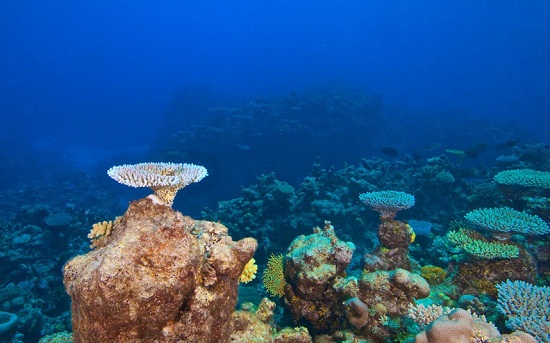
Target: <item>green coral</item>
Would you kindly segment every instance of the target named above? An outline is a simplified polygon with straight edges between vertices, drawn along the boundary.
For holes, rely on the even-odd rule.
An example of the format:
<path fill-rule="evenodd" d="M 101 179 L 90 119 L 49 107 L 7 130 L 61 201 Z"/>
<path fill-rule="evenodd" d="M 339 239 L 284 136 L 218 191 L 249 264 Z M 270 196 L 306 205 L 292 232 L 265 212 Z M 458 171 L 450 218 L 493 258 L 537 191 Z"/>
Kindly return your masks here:
<path fill-rule="evenodd" d="M 65 332 L 59 332 L 57 333 L 52 334 L 42 337 L 39 342 L 40 343 L 73 343 L 73 338 L 71 333 Z"/>
<path fill-rule="evenodd" d="M 544 234 L 550 232 L 549 226 L 539 217 L 535 215 L 531 215 L 525 212 L 520 212 L 508 207 L 503 207 L 499 208 L 489 208 L 477 209 L 469 212 L 463 217 L 473 224 L 474 224 L 490 231 L 509 232 L 516 232 L 526 234 Z"/>
<path fill-rule="evenodd" d="M 494 176 L 494 180 L 498 183 L 504 185 L 518 186 L 531 187 L 550 189 L 550 172 L 546 172 L 533 170 L 529 169 L 514 169 L 500 172 Z"/>
<path fill-rule="evenodd" d="M 457 231 L 449 231 L 446 236 L 448 240 L 460 246 L 465 252 L 478 258 L 487 259 L 492 259 L 515 258 L 519 256 L 519 248 L 515 245 L 493 242 L 488 242 L 470 237 L 470 231 L 465 229 L 460 229 Z"/>
<path fill-rule="evenodd" d="M 277 255 L 271 254 L 270 258 L 268 259 L 267 266 L 262 278 L 263 279 L 263 283 L 266 289 L 272 296 L 276 296 L 281 297 L 285 294 L 284 290 L 287 283 L 286 282 L 284 274 L 284 266 L 283 255 Z"/>

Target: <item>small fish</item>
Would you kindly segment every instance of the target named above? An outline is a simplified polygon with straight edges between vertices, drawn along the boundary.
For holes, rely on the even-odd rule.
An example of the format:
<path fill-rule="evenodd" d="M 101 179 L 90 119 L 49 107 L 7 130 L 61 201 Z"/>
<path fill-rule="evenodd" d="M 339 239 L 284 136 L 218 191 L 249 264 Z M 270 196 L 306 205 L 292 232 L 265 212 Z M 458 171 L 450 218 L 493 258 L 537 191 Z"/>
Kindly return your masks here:
<path fill-rule="evenodd" d="M 518 141 L 516 140 L 509 140 L 505 142 L 499 144 L 494 147 L 495 150 L 500 150 L 508 148 L 511 148 L 517 145 L 518 143 Z"/>
<path fill-rule="evenodd" d="M 456 157 L 460 160 L 462 160 L 468 156 L 464 150 L 454 149 L 448 149 L 444 151 Z"/>
<path fill-rule="evenodd" d="M 399 154 L 398 150 L 392 147 L 387 147 L 389 146 L 381 148 L 381 151 L 385 154 L 389 156 L 394 157 L 398 156 Z"/>

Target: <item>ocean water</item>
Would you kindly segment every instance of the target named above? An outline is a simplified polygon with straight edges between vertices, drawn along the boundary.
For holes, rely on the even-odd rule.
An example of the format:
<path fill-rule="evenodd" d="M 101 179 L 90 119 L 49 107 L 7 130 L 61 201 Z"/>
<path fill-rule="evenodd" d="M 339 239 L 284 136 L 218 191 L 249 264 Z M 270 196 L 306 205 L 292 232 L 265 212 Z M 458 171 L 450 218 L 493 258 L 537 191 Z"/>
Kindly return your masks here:
<path fill-rule="evenodd" d="M 62 288 L 60 268 L 70 257 L 86 251 L 91 224 L 123 214 L 129 202 L 146 196 L 151 190 L 128 188 L 107 177 L 107 169 L 115 165 L 149 162 L 195 163 L 207 167 L 210 176 L 180 191 L 172 207 L 194 217 L 221 220 L 239 236 L 256 232 L 261 242 L 274 244 L 258 248 L 263 265 L 272 250 L 283 252 L 297 232 L 307 234 L 326 219 L 343 225 L 341 233 L 356 243 L 362 252 L 373 248 L 377 214 L 363 210 L 357 213 L 371 228 L 370 239 L 351 222 L 346 222 L 343 208 L 353 199 L 358 202 L 353 185 L 361 192 L 393 189 L 415 193 L 417 204 L 404 218 L 434 223 L 430 235 L 444 236 L 451 222 L 478 207 L 509 206 L 535 214 L 549 222 L 546 191 L 535 193 L 542 205 L 491 197 L 485 187 L 494 187 L 493 175 L 502 170 L 528 168 L 550 172 L 550 4 L 546 1 L 285 1 L 120 1 L 67 2 L 29 1 L 4 1 L 0 6 L 0 219 L 2 235 L 0 250 L 0 311 L 18 313 L 21 320 L 13 339 L 31 343 L 46 334 L 70 329 L 69 299 Z M 256 200 L 266 201 L 281 184 L 286 183 L 293 189 L 281 206 L 262 213 L 246 233 L 237 228 L 244 223 L 226 210 L 253 211 L 253 207 L 234 208 L 228 201 L 244 196 L 243 189 L 256 189 Z M 276 219 L 289 228 L 279 237 L 271 236 L 266 228 Z M 317 203 L 301 197 L 309 187 L 318 187 Z M 547 284 L 548 272 L 541 267 L 538 284 Z M 548 239 L 538 237 L 539 244 L 550 250 Z M 365 185 L 355 178 L 372 176 Z M 438 175 L 441 184 L 425 181 Z M 431 244 L 424 235 L 417 244 Z M 61 221 L 48 226 L 47 218 Z"/>

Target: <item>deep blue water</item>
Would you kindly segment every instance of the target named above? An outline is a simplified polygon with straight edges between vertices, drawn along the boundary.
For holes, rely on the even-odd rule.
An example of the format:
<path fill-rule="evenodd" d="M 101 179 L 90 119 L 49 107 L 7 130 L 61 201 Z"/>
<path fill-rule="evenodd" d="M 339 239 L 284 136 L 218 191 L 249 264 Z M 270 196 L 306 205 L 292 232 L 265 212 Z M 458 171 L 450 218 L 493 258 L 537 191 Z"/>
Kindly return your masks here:
<path fill-rule="evenodd" d="M 378 94 L 383 99 L 386 124 L 376 131 L 381 134 L 372 150 L 348 148 L 346 158 L 354 161 L 378 151 L 379 145 L 400 147 L 404 135 L 419 143 L 438 132 L 436 144 L 461 149 L 445 131 L 467 130 L 475 137 L 476 125 L 469 124 L 464 118 L 487 119 L 499 129 L 501 123 L 512 121 L 527 135 L 501 130 L 502 142 L 510 139 L 548 141 L 550 98 L 550 6 L 547 1 L 489 1 L 485 2 L 383 1 L 212 1 L 190 4 L 177 1 L 110 1 L 86 3 L 62 3 L 51 1 L 5 1 L 0 6 L 0 115 L 1 152 L 14 168 L 5 170 L 3 177 L 15 171 L 19 174 L 35 171 L 33 163 L 41 165 L 41 174 L 53 169 L 51 157 L 62 159 L 54 164 L 62 170 L 75 169 L 97 175 L 111 165 L 145 160 L 153 146 L 178 130 L 188 130 L 208 116 L 208 109 L 218 106 L 240 106 L 261 96 L 274 97 L 292 92 L 307 92 L 330 83 L 359 87 L 367 93 Z M 309 162 L 318 154 L 304 152 L 303 158 Z M 273 150 L 277 160 L 284 160 L 285 155 Z M 278 171 L 284 173 L 284 164 L 278 163 Z"/>

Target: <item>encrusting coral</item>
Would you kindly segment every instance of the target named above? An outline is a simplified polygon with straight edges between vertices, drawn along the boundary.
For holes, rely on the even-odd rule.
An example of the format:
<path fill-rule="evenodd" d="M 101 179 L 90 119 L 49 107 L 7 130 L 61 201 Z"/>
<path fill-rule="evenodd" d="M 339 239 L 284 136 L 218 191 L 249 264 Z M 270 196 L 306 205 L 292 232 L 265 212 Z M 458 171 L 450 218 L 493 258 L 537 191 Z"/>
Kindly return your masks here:
<path fill-rule="evenodd" d="M 109 176 L 118 182 L 131 187 L 148 187 L 154 190 L 154 199 L 159 201 L 164 204 L 171 206 L 178 191 L 191 183 L 198 182 L 208 175 L 206 168 L 192 164 L 160 163 L 141 163 L 132 165 L 121 165 L 110 168 L 107 172 Z"/>
<path fill-rule="evenodd" d="M 166 206 L 156 206 L 150 198 L 132 202 L 120 221 L 115 222 L 113 229 L 104 246 L 72 259 L 64 267 L 64 284 L 72 300 L 72 315 L 74 342 L 228 342 L 231 331 L 231 316 L 236 305 L 239 280 L 246 265 L 251 259 L 257 247 L 256 241 L 249 237 L 235 242 L 227 234 L 227 228 L 221 224 L 205 221 L 196 221 Z"/>
<path fill-rule="evenodd" d="M 265 298 L 260 302 L 256 310 L 251 302 L 243 304 L 242 309 L 233 313 L 232 317 L 233 327 L 233 331 L 230 338 L 232 342 L 261 342 L 284 343 L 311 343 L 312 339 L 307 329 L 303 327 L 275 329 L 272 327 L 275 307 L 275 303 Z"/>
<path fill-rule="evenodd" d="M 345 271 L 351 260 L 355 247 L 352 243 L 338 239 L 330 222 L 325 222 L 325 228 L 315 228 L 314 233 L 310 235 L 297 237 L 291 244 L 285 257 L 285 266 L 284 271 L 288 284 L 285 288 L 285 303 L 289 308 L 296 321 L 304 317 L 315 329 L 327 332 L 337 329 L 340 321 L 344 316 L 342 312 L 342 295 L 332 286 L 345 276 Z"/>

